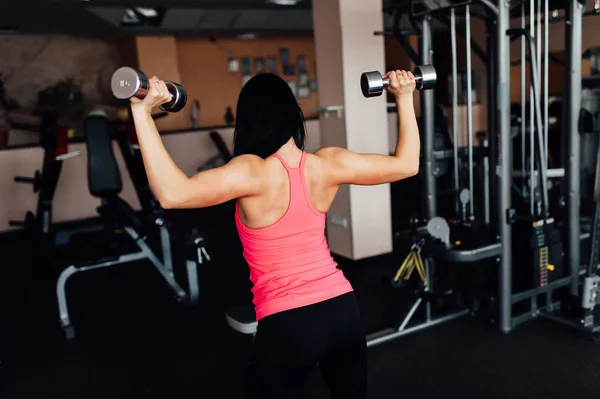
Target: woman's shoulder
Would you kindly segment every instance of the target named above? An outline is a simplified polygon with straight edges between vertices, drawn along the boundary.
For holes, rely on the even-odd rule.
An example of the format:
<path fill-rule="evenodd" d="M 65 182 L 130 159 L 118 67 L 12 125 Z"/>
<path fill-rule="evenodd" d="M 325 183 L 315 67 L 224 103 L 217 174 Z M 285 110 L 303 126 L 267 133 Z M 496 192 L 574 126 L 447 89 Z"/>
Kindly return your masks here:
<path fill-rule="evenodd" d="M 244 154 L 233 157 L 229 162 L 229 164 L 240 166 L 246 166 L 250 168 L 260 168 L 265 166 L 265 159 L 253 154 Z"/>

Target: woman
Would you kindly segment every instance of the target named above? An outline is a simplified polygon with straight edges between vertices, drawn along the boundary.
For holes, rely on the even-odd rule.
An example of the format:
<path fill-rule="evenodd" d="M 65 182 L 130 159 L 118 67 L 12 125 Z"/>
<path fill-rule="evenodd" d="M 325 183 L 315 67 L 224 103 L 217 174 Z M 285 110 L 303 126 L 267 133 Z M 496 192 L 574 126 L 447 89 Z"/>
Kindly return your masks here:
<path fill-rule="evenodd" d="M 303 114 L 286 82 L 272 73 L 258 75 L 245 84 L 238 100 L 233 159 L 226 165 L 187 177 L 177 166 L 167 152 L 150 115 L 153 108 L 170 101 L 170 95 L 164 82 L 154 77 L 150 80 L 150 92 L 144 100 L 132 99 L 132 112 L 147 173 L 153 191 L 164 208 L 196 208 L 212 206 L 236 199 L 236 224 L 250 270 L 258 326 L 250 367 L 250 398 L 301 398 L 308 373 L 318 363 L 335 399 L 366 398 L 366 342 L 352 288 L 332 258 L 324 233 L 325 217 L 341 184 L 374 185 L 392 182 L 413 176 L 418 172 L 420 147 L 419 134 L 413 105 L 414 75 L 405 71 L 391 71 L 384 76 L 390 79 L 388 90 L 396 97 L 399 119 L 399 137 L 394 155 L 359 154 L 337 147 L 322 148 L 313 154 L 304 153 L 305 127 Z"/>

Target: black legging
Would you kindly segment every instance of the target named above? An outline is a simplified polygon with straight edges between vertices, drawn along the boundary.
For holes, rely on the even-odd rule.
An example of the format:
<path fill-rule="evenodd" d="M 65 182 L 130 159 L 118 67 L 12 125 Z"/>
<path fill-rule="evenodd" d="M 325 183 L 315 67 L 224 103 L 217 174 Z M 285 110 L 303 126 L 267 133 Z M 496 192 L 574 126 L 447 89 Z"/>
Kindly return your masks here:
<path fill-rule="evenodd" d="M 367 362 L 366 353 L 366 339 L 362 326 L 354 293 L 350 293 L 319 303 L 267 316 L 259 321 L 250 366 L 249 399 L 298 399 L 302 397 L 307 377 L 315 365 L 319 364 L 324 378 L 328 385 L 334 399 L 366 399 Z"/>

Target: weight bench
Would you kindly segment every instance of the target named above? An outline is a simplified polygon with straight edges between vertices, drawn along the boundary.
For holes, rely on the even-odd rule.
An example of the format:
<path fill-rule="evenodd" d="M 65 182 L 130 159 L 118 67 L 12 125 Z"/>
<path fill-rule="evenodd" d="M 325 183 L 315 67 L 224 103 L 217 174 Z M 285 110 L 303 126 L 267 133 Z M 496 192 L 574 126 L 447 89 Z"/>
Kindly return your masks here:
<path fill-rule="evenodd" d="M 231 307 L 226 313 L 226 321 L 231 328 L 236 331 L 243 334 L 250 334 L 255 335 L 257 330 L 258 323 L 256 320 L 256 315 L 253 303 L 249 303 L 243 305 Z"/>
<path fill-rule="evenodd" d="M 98 212 L 105 223 L 109 234 L 121 228 L 128 236 L 131 246 L 138 250 L 129 253 L 114 255 L 83 264 L 71 265 L 62 271 L 58 279 L 56 287 L 61 327 L 65 330 L 67 340 L 76 337 L 69 315 L 65 288 L 68 281 L 73 275 L 83 272 L 133 262 L 139 260 L 148 260 L 162 276 L 177 301 L 195 304 L 199 294 L 196 263 L 190 260 L 190 256 L 186 256 L 186 264 L 189 295 L 174 278 L 170 234 L 163 219 L 157 219 L 151 224 L 142 222 L 129 204 L 119 197 L 122 187 L 121 175 L 114 155 L 110 133 L 109 122 L 104 115 L 88 115 L 84 122 L 85 139 L 88 155 L 88 185 L 90 193 L 101 200 Z M 148 234 L 159 231 L 161 249 L 160 256 L 151 247 L 147 241 Z"/>

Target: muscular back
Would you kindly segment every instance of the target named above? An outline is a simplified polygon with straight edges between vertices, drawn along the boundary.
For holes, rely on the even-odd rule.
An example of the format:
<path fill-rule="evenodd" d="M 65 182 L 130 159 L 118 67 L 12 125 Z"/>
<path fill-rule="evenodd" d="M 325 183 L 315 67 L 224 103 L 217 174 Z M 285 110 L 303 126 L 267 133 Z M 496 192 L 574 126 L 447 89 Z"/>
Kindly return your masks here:
<path fill-rule="evenodd" d="M 276 157 L 270 157 L 263 161 L 262 167 L 264 178 L 262 185 L 262 193 L 255 196 L 240 199 L 240 215 L 245 225 L 254 229 L 267 227 L 278 221 L 287 211 L 290 199 L 290 184 L 286 169 Z M 327 213 L 340 186 L 329 184 L 324 162 L 320 157 L 314 154 L 307 154 L 303 169 L 309 201 L 316 210 L 322 213 Z M 280 155 L 291 169 L 299 167 L 302 152 L 298 148 L 292 154 Z"/>

